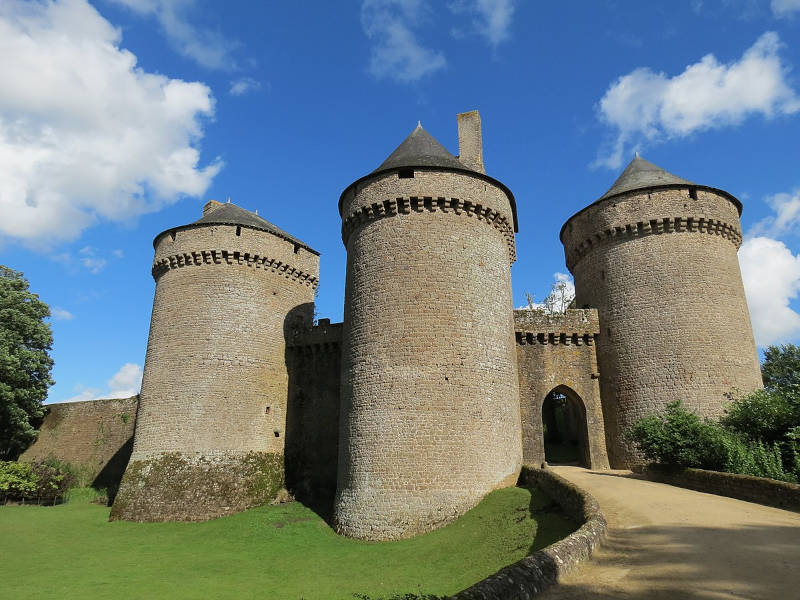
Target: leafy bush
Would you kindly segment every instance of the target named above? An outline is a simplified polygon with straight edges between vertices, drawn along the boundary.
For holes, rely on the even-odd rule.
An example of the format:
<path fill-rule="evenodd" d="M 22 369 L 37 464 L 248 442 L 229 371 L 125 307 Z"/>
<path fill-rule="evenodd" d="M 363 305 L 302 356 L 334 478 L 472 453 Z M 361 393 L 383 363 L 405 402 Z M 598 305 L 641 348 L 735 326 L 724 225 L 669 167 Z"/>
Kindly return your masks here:
<path fill-rule="evenodd" d="M 798 481 L 800 474 L 800 458 L 797 452 L 792 452 L 792 462 L 785 464 L 781 443 L 753 439 L 734 429 L 711 421 L 703 421 L 677 401 L 667 405 L 663 413 L 649 416 L 637 421 L 627 434 L 627 438 L 635 443 L 647 460 L 678 468 L 691 467 L 757 476 L 792 482 Z"/>
<path fill-rule="evenodd" d="M 36 502 L 38 504 L 54 504 L 58 501 L 63 501 L 68 491 L 75 481 L 73 475 L 62 468 L 42 462 L 31 463 L 8 461 L 0 461 L 0 495 L 3 501 L 11 500 Z"/>
<path fill-rule="evenodd" d="M 36 478 L 33 472 L 32 465 L 28 463 L 20 463 L 12 461 L 0 461 L 0 495 L 3 499 L 8 498 L 24 498 L 30 494 L 34 493 L 36 489 Z"/>
<path fill-rule="evenodd" d="M 721 429 L 712 423 L 701 421 L 698 416 L 688 411 L 679 400 L 667 405 L 663 413 L 648 416 L 636 422 L 626 435 L 627 439 L 636 443 L 643 455 L 649 460 L 678 467 L 693 467 L 720 470 L 724 465 L 727 455 Z"/>

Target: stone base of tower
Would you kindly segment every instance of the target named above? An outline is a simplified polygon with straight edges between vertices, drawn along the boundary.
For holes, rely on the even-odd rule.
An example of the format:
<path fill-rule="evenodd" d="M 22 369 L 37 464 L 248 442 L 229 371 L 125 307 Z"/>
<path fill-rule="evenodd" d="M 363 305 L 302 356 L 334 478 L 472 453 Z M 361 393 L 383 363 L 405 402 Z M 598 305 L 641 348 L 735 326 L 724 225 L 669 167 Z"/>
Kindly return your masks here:
<path fill-rule="evenodd" d="M 185 454 L 174 452 L 142 458 L 132 457 L 124 475 L 110 514 L 110 520 L 126 520 L 142 522 L 183 521 L 203 521 L 243 511 L 271 500 L 284 485 L 284 458 L 282 454 L 259 452 L 220 454 L 215 455 Z"/>
<path fill-rule="evenodd" d="M 335 503 L 334 526 L 337 532 L 348 537 L 372 541 L 385 541 L 403 539 L 430 532 L 452 522 L 473 508 L 491 491 L 516 485 L 520 469 L 516 470 L 486 489 L 471 488 L 458 490 L 438 489 L 400 491 L 396 490 L 351 488 L 338 491 Z"/>

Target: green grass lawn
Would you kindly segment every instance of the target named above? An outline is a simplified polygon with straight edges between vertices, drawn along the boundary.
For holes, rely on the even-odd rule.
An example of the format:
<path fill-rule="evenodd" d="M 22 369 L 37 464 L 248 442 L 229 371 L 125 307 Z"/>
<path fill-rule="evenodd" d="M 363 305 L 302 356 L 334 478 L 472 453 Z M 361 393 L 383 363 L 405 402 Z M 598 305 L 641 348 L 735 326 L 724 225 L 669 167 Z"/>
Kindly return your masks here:
<path fill-rule="evenodd" d="M 404 593 L 453 594 L 525 555 L 565 536 L 578 526 L 554 508 L 549 498 L 537 490 L 510 488 L 491 493 L 477 507 L 449 526 L 416 538 L 394 542 L 362 542 L 340 537 L 313 511 L 298 503 L 256 508 L 236 515 L 202 523 L 152 523 L 108 522 L 109 508 L 89 503 L 86 494 L 56 507 L 0 506 L 0 598 L 86 599 L 165 598 L 313 600 L 352 599 L 357 592 L 375 598 Z"/>

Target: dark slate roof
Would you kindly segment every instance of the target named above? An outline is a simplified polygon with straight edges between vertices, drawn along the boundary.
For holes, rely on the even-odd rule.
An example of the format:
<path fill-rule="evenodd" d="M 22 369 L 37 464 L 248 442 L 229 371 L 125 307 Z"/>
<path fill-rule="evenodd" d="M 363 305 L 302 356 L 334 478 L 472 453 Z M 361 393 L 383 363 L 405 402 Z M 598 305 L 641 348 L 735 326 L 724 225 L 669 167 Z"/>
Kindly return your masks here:
<path fill-rule="evenodd" d="M 264 231 L 286 240 L 292 243 L 297 244 L 316 254 L 319 254 L 305 243 L 285 232 L 261 217 L 234 204 L 228 202 L 207 213 L 193 223 L 169 229 L 156 236 L 154 243 L 163 235 L 172 231 L 206 225 L 239 225 L 253 229 Z"/>
<path fill-rule="evenodd" d="M 512 212 L 513 225 L 514 231 L 518 232 L 518 223 L 515 198 L 509 189 L 501 182 L 483 173 L 471 169 L 462 163 L 419 124 L 409 135 L 389 156 L 378 168 L 347 186 L 340 196 L 339 203 L 339 210 L 341 215 L 343 199 L 349 189 L 363 181 L 382 173 L 403 168 L 426 168 L 440 170 L 462 172 L 475 176 L 490 182 L 503 190 L 509 199 Z"/>
<path fill-rule="evenodd" d="M 389 156 L 372 174 L 392 169 L 411 167 L 439 167 L 463 170 L 470 170 L 447 150 L 419 124 L 414 130 Z"/>
<path fill-rule="evenodd" d="M 612 186 L 600 199 L 605 199 L 623 193 L 635 190 L 668 185 L 678 185 L 695 186 L 696 184 L 672 174 L 642 158 L 637 155 L 629 164 Z"/>
<path fill-rule="evenodd" d="M 571 216 L 562 226 L 560 233 L 560 238 L 563 242 L 563 233 L 567 225 L 573 218 L 601 202 L 622 194 L 633 191 L 653 188 L 690 187 L 710 191 L 725 197 L 733 203 L 740 216 L 743 208 L 740 201 L 731 194 L 723 190 L 703 185 L 699 185 L 670 173 L 654 164 L 640 157 L 638 153 L 629 164 L 607 192 L 597 200 Z"/>

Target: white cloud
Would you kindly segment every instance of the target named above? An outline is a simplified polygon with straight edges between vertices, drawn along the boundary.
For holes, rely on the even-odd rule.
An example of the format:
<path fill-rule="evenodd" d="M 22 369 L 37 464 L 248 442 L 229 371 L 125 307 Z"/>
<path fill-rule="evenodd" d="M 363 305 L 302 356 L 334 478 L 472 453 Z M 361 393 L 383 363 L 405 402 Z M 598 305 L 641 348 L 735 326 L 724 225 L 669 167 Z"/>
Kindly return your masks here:
<path fill-rule="evenodd" d="M 231 82 L 231 85 L 229 90 L 229 94 L 235 96 L 241 96 L 249 92 L 258 90 L 262 87 L 260 82 L 250 77 L 242 77 Z"/>
<path fill-rule="evenodd" d="M 768 197 L 766 201 L 776 214 L 764 218 L 753 226 L 748 233 L 751 236 L 780 237 L 787 234 L 800 234 L 800 187 L 791 193 L 781 193 Z"/>
<path fill-rule="evenodd" d="M 85 246 L 78 251 L 81 256 L 80 261 L 83 266 L 93 274 L 98 274 L 106 265 L 108 261 L 104 258 L 96 256 L 95 249 L 89 246 Z"/>
<path fill-rule="evenodd" d="M 783 242 L 765 237 L 753 237 L 745 240 L 739 252 L 739 258 L 756 344 L 761 347 L 793 340 L 800 336 L 800 314 L 790 307 L 790 301 L 797 298 L 800 287 L 800 255 L 794 255 Z"/>
<path fill-rule="evenodd" d="M 195 0 L 109 0 L 126 7 L 143 16 L 150 16 L 156 19 L 173 48 L 182 55 L 193 60 L 205 68 L 228 70 L 236 67 L 232 54 L 239 44 L 226 38 L 218 32 L 205 28 L 201 28 L 191 24 L 186 14 L 193 4 Z"/>
<path fill-rule="evenodd" d="M 84 229 L 100 219 L 124 220 L 158 209 L 185 196 L 201 196 L 223 164 L 219 161 L 201 168 L 198 144 L 203 134 L 202 117 L 213 117 L 214 101 L 208 86 L 149 73 L 136 66 L 136 56 L 119 47 L 120 33 L 84 0 L 66 0 L 51 2 L 8 0 L 0 3 L 0 55 L 14 60 L 0 60 L 0 187 L 0 239 L 5 236 L 38 244 L 77 238 Z"/>
<path fill-rule="evenodd" d="M 769 118 L 777 114 L 792 114 L 800 111 L 800 99 L 787 81 L 788 66 L 782 62 L 779 53 L 781 43 L 776 32 L 766 32 L 736 61 L 723 65 L 710 53 L 698 62 L 687 66 L 683 73 L 672 77 L 641 67 L 615 81 L 600 100 L 599 115 L 602 121 L 616 130 L 616 138 L 609 148 L 602 149 L 595 164 L 617 169 L 625 156 L 645 143 L 687 136 L 698 131 L 737 124 L 750 115 L 759 114 Z"/>
<path fill-rule="evenodd" d="M 65 402 L 74 402 L 89 401 L 99 399 L 103 397 L 100 393 L 100 390 L 95 388 L 85 388 L 79 385 L 74 387 L 77 394 L 64 400 L 56 401 L 52 401 L 52 403 Z"/>
<path fill-rule="evenodd" d="M 800 11 L 800 0 L 772 0 L 771 5 L 771 9 L 775 17 L 779 18 L 793 16 L 793 14 Z"/>
<path fill-rule="evenodd" d="M 508 39 L 512 19 L 516 6 L 516 0 L 455 0 L 448 5 L 452 13 L 459 14 L 473 14 L 472 24 L 476 32 L 487 40 L 492 46 L 496 46 Z"/>
<path fill-rule="evenodd" d="M 70 320 L 74 319 L 74 315 L 68 311 L 59 307 L 55 306 L 51 308 L 51 315 L 53 319 L 58 320 Z"/>
<path fill-rule="evenodd" d="M 390 78 L 403 83 L 416 81 L 445 67 L 447 61 L 441 52 L 424 47 L 417 38 L 413 30 L 424 19 L 428 9 L 427 3 L 422 0 L 362 0 L 361 21 L 364 32 L 374 42 L 370 64 L 370 73 L 378 79 Z"/>
<path fill-rule="evenodd" d="M 126 398 L 138 394 L 141 388 L 141 384 L 143 372 L 140 365 L 133 363 L 126 363 L 120 369 L 108 382 L 109 390 L 108 398 Z"/>
<path fill-rule="evenodd" d="M 72 402 L 114 398 L 126 398 L 131 397 L 139 393 L 141 388 L 141 383 L 143 371 L 140 365 L 133 363 L 125 363 L 107 382 L 108 390 L 104 392 L 97 388 L 87 388 L 81 385 L 75 387 L 77 394 L 61 402 Z"/>

